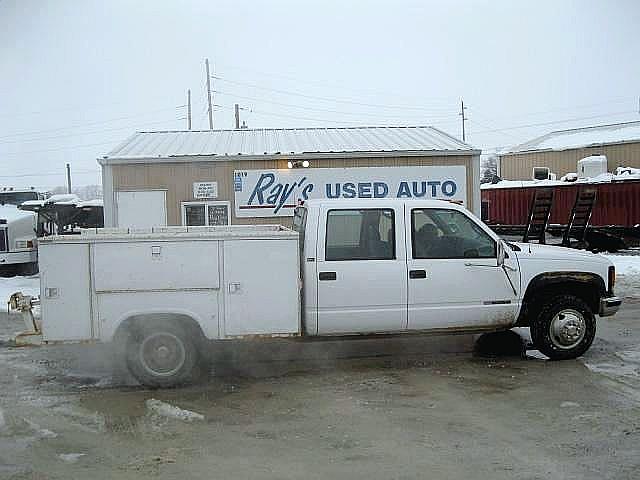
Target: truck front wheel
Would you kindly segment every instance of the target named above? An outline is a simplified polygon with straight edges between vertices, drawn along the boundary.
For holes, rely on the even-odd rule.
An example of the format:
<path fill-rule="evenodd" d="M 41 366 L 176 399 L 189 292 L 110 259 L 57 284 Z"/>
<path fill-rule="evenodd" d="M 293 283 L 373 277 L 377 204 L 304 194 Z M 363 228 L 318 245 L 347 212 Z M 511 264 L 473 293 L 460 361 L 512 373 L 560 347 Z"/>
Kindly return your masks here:
<path fill-rule="evenodd" d="M 128 335 L 126 346 L 126 358 L 128 369 L 137 380 L 144 385 L 152 387 L 170 387 L 192 382 L 196 378 L 197 374 L 199 359 L 198 351 L 195 343 L 180 325 L 162 322 L 160 325 L 149 322 L 141 325 Z"/>
<path fill-rule="evenodd" d="M 532 320 L 530 328 L 532 340 L 536 348 L 553 360 L 573 359 L 583 355 L 591 345 L 594 339 L 596 330 L 596 322 L 594 314 L 588 305 L 581 299 L 572 295 L 560 295 L 553 298 L 543 305 L 537 318 Z"/>

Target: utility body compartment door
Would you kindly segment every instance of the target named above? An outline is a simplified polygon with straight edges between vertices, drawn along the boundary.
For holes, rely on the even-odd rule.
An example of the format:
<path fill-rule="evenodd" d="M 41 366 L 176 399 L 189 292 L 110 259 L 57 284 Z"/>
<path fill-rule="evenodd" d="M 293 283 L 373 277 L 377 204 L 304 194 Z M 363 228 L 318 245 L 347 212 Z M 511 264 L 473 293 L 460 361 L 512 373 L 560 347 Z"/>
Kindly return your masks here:
<path fill-rule="evenodd" d="M 403 208 L 394 207 L 355 208 L 345 207 L 333 208 L 323 207 L 320 212 L 317 253 L 317 277 L 306 281 L 315 281 L 317 285 L 317 334 L 396 332 L 406 328 L 407 290 Z"/>
<path fill-rule="evenodd" d="M 39 247 L 41 306 L 43 337 L 44 341 L 69 340 L 86 340 L 94 338 L 92 322 L 89 252 L 89 245 L 80 243 L 42 243 Z"/>
<path fill-rule="evenodd" d="M 296 240 L 263 239 L 224 241 L 224 283 L 225 313 L 224 336 L 267 335 L 296 335 L 300 333 L 300 289 L 298 259 L 298 250 Z"/>

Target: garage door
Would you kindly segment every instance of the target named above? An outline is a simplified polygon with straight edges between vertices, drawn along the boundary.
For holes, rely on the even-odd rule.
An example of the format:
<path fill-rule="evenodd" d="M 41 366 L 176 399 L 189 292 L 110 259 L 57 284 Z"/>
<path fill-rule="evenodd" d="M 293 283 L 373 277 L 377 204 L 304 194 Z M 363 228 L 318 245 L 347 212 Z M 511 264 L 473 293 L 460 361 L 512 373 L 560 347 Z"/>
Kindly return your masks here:
<path fill-rule="evenodd" d="M 167 226 L 166 201 L 166 191 L 118 191 L 116 198 L 117 218 L 119 227 L 125 227 L 146 228 L 156 226 Z"/>

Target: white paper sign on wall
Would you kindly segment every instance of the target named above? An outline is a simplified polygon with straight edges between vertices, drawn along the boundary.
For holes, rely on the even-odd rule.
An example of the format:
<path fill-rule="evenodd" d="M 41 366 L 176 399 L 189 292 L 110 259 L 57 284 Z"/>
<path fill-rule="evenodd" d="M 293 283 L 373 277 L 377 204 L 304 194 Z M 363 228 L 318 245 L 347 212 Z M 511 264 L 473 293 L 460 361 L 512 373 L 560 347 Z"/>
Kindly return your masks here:
<path fill-rule="evenodd" d="M 193 182 L 193 197 L 196 199 L 216 199 L 218 196 L 218 189 L 217 182 Z"/>

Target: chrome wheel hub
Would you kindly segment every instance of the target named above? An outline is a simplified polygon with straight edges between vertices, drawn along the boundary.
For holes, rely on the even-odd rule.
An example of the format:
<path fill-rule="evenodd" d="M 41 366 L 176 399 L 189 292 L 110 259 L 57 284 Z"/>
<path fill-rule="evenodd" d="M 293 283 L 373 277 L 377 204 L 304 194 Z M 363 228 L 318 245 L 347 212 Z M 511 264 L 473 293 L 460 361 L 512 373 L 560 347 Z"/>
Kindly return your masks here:
<path fill-rule="evenodd" d="M 582 313 L 572 309 L 564 309 L 556 314 L 553 318 L 550 325 L 550 336 L 551 340 L 555 346 L 561 349 L 571 349 L 578 345 L 584 337 L 586 332 L 586 321 Z"/>
<path fill-rule="evenodd" d="M 141 364 L 147 372 L 154 376 L 171 376 L 178 372 L 182 367 L 186 359 L 186 354 L 184 346 L 181 340 L 176 336 L 167 332 L 158 332 L 145 338 L 141 344 L 139 352 Z"/>

